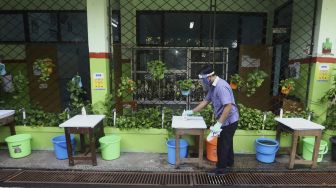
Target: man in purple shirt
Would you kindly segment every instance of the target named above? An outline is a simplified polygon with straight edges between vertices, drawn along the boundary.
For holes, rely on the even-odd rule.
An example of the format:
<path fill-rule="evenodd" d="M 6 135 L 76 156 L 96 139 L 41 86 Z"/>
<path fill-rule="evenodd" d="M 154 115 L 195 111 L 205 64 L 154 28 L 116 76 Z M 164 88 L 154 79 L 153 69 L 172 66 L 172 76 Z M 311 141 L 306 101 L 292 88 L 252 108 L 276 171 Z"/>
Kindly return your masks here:
<path fill-rule="evenodd" d="M 234 165 L 233 137 L 237 128 L 238 124 L 239 114 L 238 109 L 236 105 L 232 90 L 229 84 L 224 80 L 218 77 L 214 72 L 212 66 L 204 66 L 200 72 L 199 77 L 202 79 L 204 87 L 208 88 L 208 93 L 202 102 L 195 107 L 194 109 L 185 111 L 185 115 L 191 115 L 195 112 L 201 111 L 202 109 L 210 103 L 212 103 L 216 120 L 218 121 L 215 125 L 210 127 L 211 132 L 218 137 L 217 146 L 217 155 L 218 161 L 215 169 L 210 172 L 219 175 L 224 174 L 226 167 Z"/>

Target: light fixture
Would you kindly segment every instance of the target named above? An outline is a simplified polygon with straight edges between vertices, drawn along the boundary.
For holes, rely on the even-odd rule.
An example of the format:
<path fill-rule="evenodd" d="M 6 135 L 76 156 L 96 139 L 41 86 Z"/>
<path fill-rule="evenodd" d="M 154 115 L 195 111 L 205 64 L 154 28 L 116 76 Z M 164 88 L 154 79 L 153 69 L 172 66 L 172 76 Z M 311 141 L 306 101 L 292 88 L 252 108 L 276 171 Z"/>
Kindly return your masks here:
<path fill-rule="evenodd" d="M 189 28 L 192 29 L 193 29 L 194 25 L 194 24 L 193 20 L 191 23 L 190 21 Z"/>
<path fill-rule="evenodd" d="M 117 21 L 114 19 L 112 19 L 111 23 L 113 27 L 117 28 L 118 26 L 118 21 Z"/>
<path fill-rule="evenodd" d="M 175 50 L 175 54 L 178 55 L 179 53 L 179 51 L 177 50 Z"/>

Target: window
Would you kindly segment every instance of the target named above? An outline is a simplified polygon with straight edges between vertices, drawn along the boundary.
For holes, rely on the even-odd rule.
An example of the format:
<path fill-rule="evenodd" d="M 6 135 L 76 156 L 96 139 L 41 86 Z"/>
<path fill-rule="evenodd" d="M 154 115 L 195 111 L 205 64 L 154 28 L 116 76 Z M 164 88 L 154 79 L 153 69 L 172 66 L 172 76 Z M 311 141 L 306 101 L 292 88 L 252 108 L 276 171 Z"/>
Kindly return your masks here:
<path fill-rule="evenodd" d="M 249 15 L 247 16 L 242 16 L 241 19 L 241 44 L 260 44 L 264 43 L 265 39 L 265 31 L 264 33 L 265 27 L 266 27 L 264 23 L 265 19 L 263 16 L 257 16 Z"/>
<path fill-rule="evenodd" d="M 164 16 L 164 40 L 165 38 L 164 45 L 167 46 L 200 46 L 200 14 L 188 13 L 165 13 Z"/>
<path fill-rule="evenodd" d="M 215 16 L 209 12 L 191 12 L 151 11 L 137 11 L 137 41 L 139 46 L 149 46 L 186 47 L 203 47 L 212 46 L 213 32 L 212 24 L 215 19 L 215 47 L 231 47 L 233 42 L 237 41 L 243 44 L 263 44 L 265 41 L 267 14 L 261 13 L 228 12 L 217 12 Z"/>
<path fill-rule="evenodd" d="M 84 13 L 60 13 L 60 19 L 61 39 L 63 41 L 72 41 L 76 42 L 79 41 L 86 41 L 87 39 L 87 21 L 86 14 Z"/>
<path fill-rule="evenodd" d="M 138 17 L 138 22 L 141 27 L 138 27 L 138 44 L 141 45 L 161 45 L 162 43 L 162 29 L 161 31 L 162 25 L 162 15 L 153 13 L 153 14 L 147 13 L 149 14 L 140 14 Z"/>
<path fill-rule="evenodd" d="M 33 41 L 56 41 L 58 40 L 57 35 L 58 30 L 57 27 L 57 13 L 30 13 L 28 14 L 29 26 L 30 40 Z"/>
<path fill-rule="evenodd" d="M 23 41 L 25 40 L 25 36 L 23 20 L 23 15 L 21 14 L 0 14 L 1 17 L 0 22 L 0 41 Z"/>
<path fill-rule="evenodd" d="M 239 22 L 239 14 L 236 14 L 224 13 L 222 14 L 216 14 L 215 16 L 216 24 L 215 31 L 216 35 L 215 36 L 215 46 L 231 46 L 232 42 L 236 40 L 238 40 Z M 211 42 L 213 37 L 213 32 L 211 24 L 213 23 L 214 17 L 212 14 L 203 14 L 202 24 L 203 28 L 202 33 L 202 46 L 212 46 Z"/>

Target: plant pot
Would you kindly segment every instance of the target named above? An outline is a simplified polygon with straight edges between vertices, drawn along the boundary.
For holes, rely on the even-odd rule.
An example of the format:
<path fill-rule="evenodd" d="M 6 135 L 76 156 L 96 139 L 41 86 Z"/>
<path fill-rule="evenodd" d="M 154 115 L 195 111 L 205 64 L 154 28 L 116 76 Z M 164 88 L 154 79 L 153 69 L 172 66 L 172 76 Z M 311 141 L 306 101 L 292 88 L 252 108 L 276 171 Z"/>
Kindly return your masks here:
<path fill-rule="evenodd" d="M 50 76 L 51 75 L 53 71 L 53 69 L 52 68 L 48 68 L 48 72 Z"/>
<path fill-rule="evenodd" d="M 181 90 L 182 95 L 184 96 L 188 96 L 190 93 L 190 91 L 188 90 Z"/>
<path fill-rule="evenodd" d="M 238 85 L 234 83 L 231 82 L 230 85 L 233 90 L 237 89 L 238 87 Z"/>
<path fill-rule="evenodd" d="M 323 48 L 322 50 L 322 54 L 330 54 L 331 53 L 331 49 L 327 49 Z"/>
<path fill-rule="evenodd" d="M 281 89 L 281 93 L 285 94 L 283 95 L 288 95 L 290 91 L 290 88 L 282 87 Z"/>

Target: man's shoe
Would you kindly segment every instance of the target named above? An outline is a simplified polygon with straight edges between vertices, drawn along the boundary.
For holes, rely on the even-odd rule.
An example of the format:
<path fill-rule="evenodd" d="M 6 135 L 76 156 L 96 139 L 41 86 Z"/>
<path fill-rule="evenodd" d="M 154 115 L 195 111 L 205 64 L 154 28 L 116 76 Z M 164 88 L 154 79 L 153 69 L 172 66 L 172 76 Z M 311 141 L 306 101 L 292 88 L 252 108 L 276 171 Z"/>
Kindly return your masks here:
<path fill-rule="evenodd" d="M 234 167 L 234 163 L 230 163 L 226 165 L 229 167 Z"/>
<path fill-rule="evenodd" d="M 226 169 L 224 168 L 216 168 L 214 169 L 209 171 L 208 174 L 208 175 L 212 176 L 217 175 L 225 175 L 226 173 Z"/>

